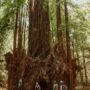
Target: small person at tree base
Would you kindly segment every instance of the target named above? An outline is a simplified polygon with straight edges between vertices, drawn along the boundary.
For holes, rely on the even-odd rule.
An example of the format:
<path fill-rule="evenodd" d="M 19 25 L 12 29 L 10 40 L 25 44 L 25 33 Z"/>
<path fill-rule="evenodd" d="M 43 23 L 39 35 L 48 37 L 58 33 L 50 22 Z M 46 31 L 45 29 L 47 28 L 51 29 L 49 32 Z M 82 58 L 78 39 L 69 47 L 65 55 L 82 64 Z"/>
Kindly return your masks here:
<path fill-rule="evenodd" d="M 41 88 L 38 82 L 36 82 L 35 86 L 35 90 L 41 90 Z"/>
<path fill-rule="evenodd" d="M 64 81 L 60 81 L 60 90 L 68 90 L 66 85 L 65 85 Z"/>
<path fill-rule="evenodd" d="M 57 84 L 55 80 L 53 86 L 53 90 L 58 90 L 58 82 Z"/>
<path fill-rule="evenodd" d="M 20 79 L 18 83 L 18 90 L 22 90 L 22 79 Z"/>

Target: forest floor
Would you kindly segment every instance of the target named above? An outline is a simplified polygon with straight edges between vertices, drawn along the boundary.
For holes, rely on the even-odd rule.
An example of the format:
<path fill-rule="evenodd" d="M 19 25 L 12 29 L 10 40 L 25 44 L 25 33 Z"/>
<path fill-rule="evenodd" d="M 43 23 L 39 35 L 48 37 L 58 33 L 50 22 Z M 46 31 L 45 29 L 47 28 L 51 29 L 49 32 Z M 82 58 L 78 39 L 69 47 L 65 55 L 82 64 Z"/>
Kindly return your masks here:
<path fill-rule="evenodd" d="M 90 87 L 86 87 L 88 88 L 80 89 L 75 89 L 78 90 L 90 90 Z M 2 88 L 0 88 L 0 90 L 6 90 L 8 89 Z"/>
<path fill-rule="evenodd" d="M 0 88 L 0 90 L 7 90 L 4 88 Z"/>
<path fill-rule="evenodd" d="M 90 86 L 86 87 L 85 87 L 81 89 L 75 89 L 78 90 L 90 90 Z M 6 90 L 8 89 L 2 88 L 0 88 L 0 90 Z"/>
<path fill-rule="evenodd" d="M 86 87 L 82 89 L 75 89 L 78 90 L 90 90 L 90 87 Z M 8 90 L 4 88 L 0 88 L 0 90 Z"/>
<path fill-rule="evenodd" d="M 90 87 L 86 87 L 88 88 L 78 89 L 75 90 L 90 90 Z"/>
<path fill-rule="evenodd" d="M 90 90 L 90 86 L 86 86 L 88 87 L 84 87 L 76 89 L 77 90 Z"/>

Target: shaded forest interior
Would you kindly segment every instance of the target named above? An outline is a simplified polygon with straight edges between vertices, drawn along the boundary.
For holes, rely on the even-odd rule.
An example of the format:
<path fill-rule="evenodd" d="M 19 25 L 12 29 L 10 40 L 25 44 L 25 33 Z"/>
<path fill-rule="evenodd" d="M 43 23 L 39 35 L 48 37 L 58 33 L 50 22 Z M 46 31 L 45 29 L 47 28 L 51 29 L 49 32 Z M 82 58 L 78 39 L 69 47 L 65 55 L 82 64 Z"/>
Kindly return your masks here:
<path fill-rule="evenodd" d="M 2 57 L 0 61 L 1 70 L 2 72 L 3 68 L 4 68 L 6 73 L 8 74 L 8 79 L 7 77 L 6 81 L 1 78 L 3 77 L 0 77 L 0 86 L 5 87 L 9 90 L 18 90 L 19 81 L 22 80 L 22 90 L 35 90 L 35 86 L 36 82 L 38 82 L 41 88 L 41 90 L 53 90 L 53 85 L 55 80 L 60 86 L 60 81 L 64 81 L 65 85 L 67 86 L 67 90 L 89 90 L 90 88 L 84 89 L 85 87 L 90 85 L 90 77 L 89 79 L 90 67 L 87 65 L 90 64 L 90 40 L 89 42 L 90 36 L 89 38 L 90 30 L 89 32 L 90 26 L 90 19 L 89 21 L 90 15 L 90 9 L 86 10 L 88 9 L 90 5 L 90 1 L 85 2 L 84 4 L 80 5 L 79 2 L 75 4 L 73 0 L 28 0 L 30 1 L 26 0 L 23 1 L 19 0 L 13 1 L 9 0 L 3 1 L 5 0 L 1 1 L 1 8 L 2 16 L 0 13 L 0 32 L 1 36 L 0 41 L 0 58 L 2 55 L 4 51 L 4 61 Z M 5 50 L 5 46 L 10 46 L 11 42 L 12 50 Z M 85 5 L 85 9 L 81 9 L 82 5 Z M 7 37 L 9 37 L 10 35 L 11 37 L 8 41 Z M 8 43 L 6 45 L 6 41 L 10 42 Z M 79 89 L 79 86 L 81 86 L 81 89 Z M 56 89 L 54 90 L 60 90 L 58 89 L 60 88 Z M 3 67 L 4 65 L 7 67 Z"/>

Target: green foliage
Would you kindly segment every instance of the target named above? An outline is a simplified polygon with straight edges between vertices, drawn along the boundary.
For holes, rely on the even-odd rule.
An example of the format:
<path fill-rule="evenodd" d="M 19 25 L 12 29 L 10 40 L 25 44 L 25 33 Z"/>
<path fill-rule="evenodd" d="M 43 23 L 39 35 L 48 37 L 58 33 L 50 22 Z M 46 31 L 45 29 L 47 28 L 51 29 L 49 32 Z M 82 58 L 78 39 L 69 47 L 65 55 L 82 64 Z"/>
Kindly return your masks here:
<path fill-rule="evenodd" d="M 15 14 L 17 10 L 23 6 L 26 2 L 26 0 L 1 0 L 0 3 L 0 59 L 2 59 L 2 54 L 3 54 L 7 51 L 7 47 L 10 46 L 10 41 L 12 40 L 8 41 L 7 41 L 9 36 L 12 36 L 10 34 L 14 28 L 15 24 Z M 0 84 L 3 84 L 3 87 L 6 83 L 7 77 L 6 67 L 5 69 L 6 64 L 5 66 L 5 60 L 2 64 L 2 62 L 0 62 Z"/>
<path fill-rule="evenodd" d="M 6 68 L 6 64 L 4 60 L 0 60 L 0 85 L 3 85 L 1 86 L 6 87 L 7 74 Z"/>
<path fill-rule="evenodd" d="M 14 29 L 14 24 L 15 26 L 14 22 L 15 24 L 15 15 L 16 11 L 20 8 L 25 4 L 27 0 L 4 0 L 1 2 L 1 6 L 0 7 L 1 7 L 0 11 L 2 11 L 2 14 L 0 14 L 0 35 L 1 33 L 0 38 L 0 44 L 1 42 L 0 46 L 2 50 L 2 46 L 4 46 L 2 44 L 7 36 L 6 37 L 7 34 L 6 33 L 10 30 Z"/>

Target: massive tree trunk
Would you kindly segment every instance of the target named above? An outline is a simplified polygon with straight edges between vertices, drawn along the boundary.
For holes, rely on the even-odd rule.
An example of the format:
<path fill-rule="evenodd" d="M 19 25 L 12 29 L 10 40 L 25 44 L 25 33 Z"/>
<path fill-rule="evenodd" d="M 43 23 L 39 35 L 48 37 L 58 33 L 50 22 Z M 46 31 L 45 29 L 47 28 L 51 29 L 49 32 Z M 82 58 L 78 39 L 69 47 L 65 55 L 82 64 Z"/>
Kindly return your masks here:
<path fill-rule="evenodd" d="M 35 84 L 36 81 L 40 81 L 39 78 L 40 80 L 39 74 L 40 76 L 40 72 L 37 70 L 40 70 L 41 63 L 37 68 L 33 66 L 37 65 L 36 66 L 38 65 L 38 63 L 33 65 L 33 63 L 31 66 L 31 62 L 32 62 L 34 58 L 35 60 L 37 56 L 39 60 L 45 60 L 43 59 L 47 58 L 48 55 L 50 50 L 50 29 L 49 14 L 49 1 L 47 0 L 30 0 L 29 5 L 29 33 L 28 48 L 28 54 L 30 59 L 31 56 L 32 60 L 28 59 L 30 60 L 27 60 L 28 62 L 29 63 L 25 62 L 28 64 L 25 68 L 24 74 L 23 77 L 23 84 L 24 82 L 23 90 L 34 90 Z M 44 90 L 45 88 L 44 86 L 44 89 L 42 85 L 42 88 L 41 86 L 42 90 Z M 37 71 L 34 71 L 35 70 Z"/>
<path fill-rule="evenodd" d="M 35 0 L 37 1 L 31 0 L 30 0 L 29 11 L 30 15 L 29 18 L 30 16 L 29 20 L 30 18 L 29 22 L 30 20 L 29 31 L 29 35 L 28 48 L 29 52 L 28 50 L 29 56 L 36 57 L 38 57 L 42 55 L 40 54 L 45 54 L 45 52 L 47 52 L 50 48 L 50 30 L 49 15 L 49 10 L 48 12 L 49 8 L 47 4 L 49 3 L 44 3 L 47 1 Z"/>

